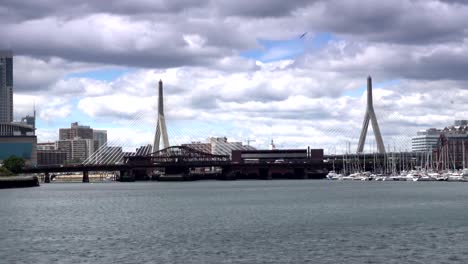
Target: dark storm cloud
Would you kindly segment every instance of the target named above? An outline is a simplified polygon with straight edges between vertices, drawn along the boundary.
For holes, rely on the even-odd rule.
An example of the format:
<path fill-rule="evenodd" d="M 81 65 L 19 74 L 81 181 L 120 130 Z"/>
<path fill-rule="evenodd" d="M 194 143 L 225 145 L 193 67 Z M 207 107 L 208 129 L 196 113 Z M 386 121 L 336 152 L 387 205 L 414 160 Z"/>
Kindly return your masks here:
<path fill-rule="evenodd" d="M 227 58 L 237 58 L 241 52 L 255 47 L 257 39 L 266 37 L 291 38 L 292 33 L 309 30 L 326 32 L 359 43 L 355 51 L 344 50 L 349 54 L 353 52 L 359 55 L 360 48 L 375 44 L 397 44 L 399 49 L 412 49 L 404 46 L 425 47 L 435 43 L 455 46 L 467 37 L 468 5 L 464 1 L 406 0 L 380 1 L 366 0 L 359 1 L 343 0 L 318 1 L 246 0 L 231 1 L 161 0 L 112 1 L 46 0 L 27 1 L 4 0 L 0 7 L 0 33 L 3 37 L 0 48 L 14 49 L 16 54 L 34 57 L 57 57 L 72 62 L 82 62 L 106 65 L 118 65 L 151 68 L 163 68 L 187 66 L 198 66 L 235 71 L 248 71 L 257 69 L 254 65 Z M 357 73 L 379 71 L 382 76 L 393 76 L 397 78 L 437 78 L 460 79 L 467 70 L 467 56 L 447 51 L 429 52 L 427 56 L 414 58 L 411 52 L 401 53 L 402 57 L 393 57 L 379 64 L 373 64 L 373 69 L 348 64 L 348 70 Z M 255 96 L 275 100 L 276 95 L 262 89 Z M 331 69 L 339 71 L 346 69 L 346 65 Z M 315 66 L 322 68 L 328 66 L 326 62 Z M 339 56 L 343 50 L 336 50 L 335 56 Z"/>
<path fill-rule="evenodd" d="M 468 23 L 468 7 L 465 2 L 459 1 L 465 5 L 452 5 L 436 1 L 408 0 L 381 1 L 363 0 L 358 2 L 349 0 L 333 0 L 322 3 L 318 9 L 313 12 L 309 20 L 310 27 L 333 32 L 355 38 L 373 41 L 396 43 L 421 44 L 432 42 L 438 42 L 459 40 L 466 36 L 465 28 Z"/>
<path fill-rule="evenodd" d="M 65 1 L 59 0 L 3 0 L 0 9 L 0 20 L 4 19 L 20 21 L 40 18 L 52 16 L 58 16 L 71 18 L 96 13 L 109 13 L 127 15 L 131 15 L 151 13 L 178 13 L 191 8 L 204 7 L 209 1 L 193 0 L 134 0 L 130 1 L 124 0 L 102 1 L 87 0 L 69 0 Z"/>
<path fill-rule="evenodd" d="M 466 74 L 468 71 L 468 45 L 458 45 L 452 49 L 448 46 L 443 49 L 439 49 L 435 48 L 426 54 L 424 54 L 425 50 L 415 50 L 412 54 L 423 53 L 423 55 L 415 56 L 411 56 L 411 53 L 403 52 L 393 58 L 389 58 L 380 64 L 379 69 L 382 75 L 395 78 L 403 78 L 421 80 L 468 80 L 468 75 Z"/>
<path fill-rule="evenodd" d="M 212 1 L 221 14 L 225 15 L 229 15 L 251 17 L 271 17 L 286 16 L 290 15 L 295 10 L 301 7 L 305 7 L 312 4 L 317 1 L 305 0 L 292 0 L 288 1 L 280 0 L 238 0 L 234 1 L 230 0 L 226 0 L 216 1 Z"/>

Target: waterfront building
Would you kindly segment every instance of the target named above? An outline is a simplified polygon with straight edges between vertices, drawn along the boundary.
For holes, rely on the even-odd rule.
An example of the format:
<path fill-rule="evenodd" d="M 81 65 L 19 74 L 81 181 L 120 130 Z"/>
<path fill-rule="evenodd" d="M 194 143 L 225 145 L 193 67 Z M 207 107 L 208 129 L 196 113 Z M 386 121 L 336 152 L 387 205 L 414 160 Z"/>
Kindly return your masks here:
<path fill-rule="evenodd" d="M 44 142 L 42 143 L 37 143 L 37 148 L 38 152 L 40 150 L 57 150 L 57 142 Z"/>
<path fill-rule="evenodd" d="M 432 128 L 425 130 L 417 132 L 416 136 L 412 137 L 412 152 L 427 152 L 436 149 L 440 144 L 442 134 L 444 138 L 449 141 L 459 141 L 464 139 L 468 134 L 468 120 L 456 120 L 453 125 L 446 127 L 442 129 Z"/>
<path fill-rule="evenodd" d="M 15 122 L 11 123 L 0 123 L 0 136 L 34 136 L 35 132 L 34 128 L 27 124 L 19 122 Z"/>
<path fill-rule="evenodd" d="M 228 142 L 227 138 L 225 137 L 212 137 L 208 139 L 208 140 L 211 145 L 211 154 L 218 155 L 225 155 L 231 157 L 232 155 L 232 151 L 235 150 L 252 150 L 256 149 L 250 146 L 245 146 L 240 142 Z"/>
<path fill-rule="evenodd" d="M 268 162 L 275 163 L 300 162 L 306 161 L 319 164 L 323 164 L 324 156 L 323 149 L 276 149 L 272 150 L 232 150 L 232 161 L 240 163 L 270 163 Z"/>
<path fill-rule="evenodd" d="M 55 150 L 39 150 L 38 148 L 37 153 L 37 165 L 40 166 L 60 165 L 64 164 L 67 160 L 67 152 L 63 151 Z"/>
<path fill-rule="evenodd" d="M 67 162 L 77 163 L 85 161 L 89 157 L 94 153 L 95 149 L 95 143 L 93 139 L 88 139 L 77 138 L 69 140 L 59 140 L 57 143 L 58 151 L 62 151 L 67 153 Z"/>
<path fill-rule="evenodd" d="M 211 148 L 212 150 L 211 143 L 203 143 L 199 141 L 195 141 L 187 144 L 182 144 L 182 146 L 185 146 L 193 149 L 199 151 L 212 154 L 211 153 Z"/>
<path fill-rule="evenodd" d="M 442 130 L 434 128 L 429 129 L 417 132 L 416 136 L 412 137 L 412 151 L 415 152 L 425 152 L 430 151 L 436 148 L 438 144 L 441 133 L 442 135 Z"/>
<path fill-rule="evenodd" d="M 243 145 L 242 142 L 229 142 L 226 137 L 212 137 L 207 139 L 207 142 L 196 141 L 182 145 L 199 151 L 216 155 L 222 155 L 231 156 L 233 150 L 254 150 L 255 148 L 248 146 Z"/>
<path fill-rule="evenodd" d="M 0 123 L 11 123 L 13 120 L 13 55 L 12 51 L 0 51 Z"/>
<path fill-rule="evenodd" d="M 149 145 L 141 146 L 136 149 L 135 155 L 138 156 L 146 156 L 151 154 L 153 149 L 153 146 L 151 144 L 147 144 Z"/>
<path fill-rule="evenodd" d="M 59 141 L 57 141 L 57 150 L 67 152 L 67 162 L 82 162 L 91 157 L 92 157 L 93 153 L 99 149 L 103 148 L 102 153 L 99 155 L 110 155 L 108 149 L 102 147 L 107 144 L 107 130 L 97 130 L 93 129 L 89 126 L 85 126 L 81 125 L 77 122 L 71 123 L 70 128 L 59 128 Z"/>
<path fill-rule="evenodd" d="M 107 130 L 101 130 L 93 129 L 93 138 L 96 142 L 97 140 L 97 149 L 106 144 L 107 142 Z"/>
<path fill-rule="evenodd" d="M 13 122 L 13 55 L 11 51 L 0 51 L 0 162 L 11 156 L 17 156 L 23 158 L 27 166 L 28 165 L 33 166 L 37 164 L 37 153 L 36 151 L 37 139 L 35 135 L 35 116 L 28 116 L 17 122 Z"/>
<path fill-rule="evenodd" d="M 95 151 L 92 156 L 86 161 L 90 163 L 101 164 L 114 164 L 119 163 L 123 161 L 123 156 L 126 155 L 122 150 L 122 147 L 112 146 L 102 146 L 102 147 Z M 131 153 L 127 155 L 131 155 L 133 153 Z"/>
<path fill-rule="evenodd" d="M 456 120 L 453 125 L 440 129 L 432 128 L 418 132 L 417 136 L 412 138 L 412 148 L 413 152 L 422 152 L 429 153 L 432 157 L 433 165 L 437 167 L 437 169 L 457 169 L 467 167 L 468 163 L 468 120 Z"/>
<path fill-rule="evenodd" d="M 468 124 L 468 120 L 455 120 L 454 125 L 455 126 L 460 126 L 458 127 L 463 126 L 467 126 Z"/>
<path fill-rule="evenodd" d="M 37 141 L 37 137 L 34 135 L 28 135 L 24 136 L 0 136 L 0 162 L 7 158 L 11 156 L 15 156 L 23 158 L 25 160 L 25 164 L 29 166 L 35 166 L 37 163 L 37 153 L 36 149 Z"/>

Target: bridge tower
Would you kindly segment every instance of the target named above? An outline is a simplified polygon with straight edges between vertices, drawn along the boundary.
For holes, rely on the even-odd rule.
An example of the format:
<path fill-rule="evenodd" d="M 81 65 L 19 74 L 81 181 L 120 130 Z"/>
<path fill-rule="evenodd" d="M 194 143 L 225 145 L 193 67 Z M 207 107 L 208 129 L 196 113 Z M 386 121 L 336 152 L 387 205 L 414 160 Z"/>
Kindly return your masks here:
<path fill-rule="evenodd" d="M 370 75 L 367 79 L 367 106 L 359 141 L 357 153 L 362 153 L 364 149 L 365 139 L 366 141 L 366 136 L 369 124 L 371 122 L 375 137 L 376 140 L 378 153 L 385 154 L 385 149 L 383 141 L 374 110 L 373 106 L 372 89 L 372 80 Z"/>
<path fill-rule="evenodd" d="M 169 143 L 166 125 L 164 113 L 163 98 L 163 83 L 161 79 L 159 82 L 159 92 L 158 105 L 157 122 L 154 141 L 153 148 L 153 152 L 159 151 L 160 143 L 161 138 L 162 138 L 163 148 L 165 148 L 169 147 Z"/>

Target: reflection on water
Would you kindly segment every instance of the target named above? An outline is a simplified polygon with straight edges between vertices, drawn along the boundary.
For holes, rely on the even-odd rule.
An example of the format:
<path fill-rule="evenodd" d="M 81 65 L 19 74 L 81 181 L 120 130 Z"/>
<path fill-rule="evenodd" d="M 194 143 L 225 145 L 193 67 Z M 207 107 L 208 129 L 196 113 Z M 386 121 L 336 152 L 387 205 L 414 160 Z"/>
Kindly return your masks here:
<path fill-rule="evenodd" d="M 241 181 L 227 182 L 211 181 L 163 183 L 159 182 L 80 184 L 45 184 L 38 188 L 0 190 L 0 253 L 2 263 L 293 263 L 418 263 L 468 263 L 468 204 L 468 185 L 460 183 L 337 182 L 305 180 L 301 181 Z"/>

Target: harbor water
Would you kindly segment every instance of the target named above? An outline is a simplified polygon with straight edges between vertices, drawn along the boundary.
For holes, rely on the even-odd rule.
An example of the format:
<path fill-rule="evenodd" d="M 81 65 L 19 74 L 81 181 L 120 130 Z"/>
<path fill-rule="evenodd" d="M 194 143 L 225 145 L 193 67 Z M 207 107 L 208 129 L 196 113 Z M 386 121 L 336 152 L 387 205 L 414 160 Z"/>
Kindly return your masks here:
<path fill-rule="evenodd" d="M 0 190 L 0 263 L 7 263 L 468 263 L 468 183 L 436 182 L 381 182 L 302 180 L 276 180 L 270 181 L 230 181 L 103 183 L 98 184 L 64 183 L 45 184 L 37 188 Z"/>

